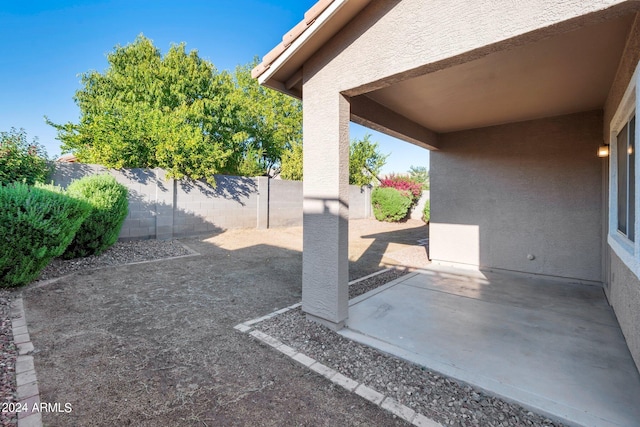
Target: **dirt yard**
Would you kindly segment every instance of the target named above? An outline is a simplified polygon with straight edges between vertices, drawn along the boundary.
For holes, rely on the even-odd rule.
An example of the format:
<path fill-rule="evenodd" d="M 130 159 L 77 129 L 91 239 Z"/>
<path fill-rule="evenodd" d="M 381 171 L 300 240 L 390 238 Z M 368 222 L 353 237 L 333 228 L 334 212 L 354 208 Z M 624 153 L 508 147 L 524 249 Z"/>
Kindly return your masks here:
<path fill-rule="evenodd" d="M 52 284 L 23 291 L 27 322 L 35 350 L 35 365 L 43 402 L 72 403 L 72 413 L 44 414 L 43 421 L 46 426 L 233 426 L 256 425 L 265 426 L 406 425 L 402 421 L 341 388 L 233 329 L 233 325 L 300 301 L 301 296 L 302 228 L 262 230 L 233 230 L 205 238 L 192 238 L 181 241 L 200 254 L 184 258 L 80 272 Z M 425 248 L 416 241 L 427 237 L 427 229 L 422 222 L 412 221 L 402 224 L 387 224 L 359 219 L 350 223 L 350 278 L 358 278 L 390 265 L 407 264 L 418 267 L 427 262 Z"/>

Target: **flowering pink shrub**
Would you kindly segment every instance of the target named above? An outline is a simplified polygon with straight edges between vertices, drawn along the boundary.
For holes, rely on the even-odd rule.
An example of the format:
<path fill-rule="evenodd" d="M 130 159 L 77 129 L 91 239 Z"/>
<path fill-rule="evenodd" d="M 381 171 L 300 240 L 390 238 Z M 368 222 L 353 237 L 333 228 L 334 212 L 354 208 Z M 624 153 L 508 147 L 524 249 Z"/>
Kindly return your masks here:
<path fill-rule="evenodd" d="M 411 198 L 414 203 L 419 199 L 422 193 L 422 184 L 410 178 L 410 177 L 392 174 L 381 180 L 380 187 L 385 188 L 394 188 L 402 193 L 407 195 Z"/>

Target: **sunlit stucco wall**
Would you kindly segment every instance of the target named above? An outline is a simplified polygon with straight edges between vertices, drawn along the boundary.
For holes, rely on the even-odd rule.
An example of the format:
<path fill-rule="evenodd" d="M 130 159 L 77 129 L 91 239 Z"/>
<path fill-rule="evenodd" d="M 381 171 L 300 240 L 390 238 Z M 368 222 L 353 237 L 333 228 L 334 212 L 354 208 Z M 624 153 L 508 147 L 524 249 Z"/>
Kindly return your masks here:
<path fill-rule="evenodd" d="M 601 189 L 602 163 L 595 153 L 601 141 L 602 113 L 597 111 L 446 134 L 441 136 L 441 149 L 431 154 L 431 198 L 430 255 L 435 262 L 466 265 L 472 267 L 495 268 L 597 282 L 601 282 Z"/>

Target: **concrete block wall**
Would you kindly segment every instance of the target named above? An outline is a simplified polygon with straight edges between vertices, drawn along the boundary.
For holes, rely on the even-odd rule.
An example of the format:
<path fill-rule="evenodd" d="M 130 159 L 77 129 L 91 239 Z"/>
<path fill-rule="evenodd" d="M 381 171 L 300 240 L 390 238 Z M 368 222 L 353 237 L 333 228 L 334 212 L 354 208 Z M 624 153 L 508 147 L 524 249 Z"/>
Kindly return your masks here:
<path fill-rule="evenodd" d="M 177 237 L 207 233 L 222 229 L 237 228 L 255 228 L 257 223 L 258 185 L 257 178 L 222 176 L 216 176 L 217 185 L 215 188 L 202 181 L 178 181 L 175 185 L 175 202 L 174 237 Z"/>
<path fill-rule="evenodd" d="M 302 183 L 297 181 L 271 180 L 269 191 L 269 227 L 277 227 L 298 226 L 302 225 L 303 217 L 303 192 Z"/>
<path fill-rule="evenodd" d="M 151 239 L 166 239 L 211 233 L 233 228 L 257 228 L 301 226 L 303 205 L 302 182 L 270 179 L 266 177 L 255 177 L 216 176 L 216 188 L 205 182 L 169 179 L 163 169 L 131 169 L 113 170 L 101 166 L 76 163 L 58 163 L 52 176 L 52 182 L 65 188 L 74 180 L 88 175 L 109 173 L 129 189 L 129 212 L 119 236 L 120 240 Z M 354 219 L 371 217 L 370 188 L 350 187 L 350 217 Z"/>
<path fill-rule="evenodd" d="M 353 185 L 349 185 L 349 219 L 360 219 L 372 217 L 371 194 L 371 187 L 367 186 L 361 187 Z"/>
<path fill-rule="evenodd" d="M 129 213 L 123 225 L 120 235 L 120 240 L 143 239 L 162 237 L 162 230 L 166 235 L 168 230 L 162 228 L 160 235 L 157 231 L 158 224 L 162 227 L 162 221 L 169 222 L 169 218 L 165 218 L 173 209 L 172 198 L 167 195 L 172 187 L 172 182 L 165 182 L 164 170 L 156 169 L 135 169 L 111 170 L 101 166 L 76 163 L 56 164 L 52 179 L 54 184 L 65 188 L 74 180 L 84 176 L 108 173 L 115 177 L 117 181 L 126 186 L 129 191 Z M 157 219 L 158 213 L 164 217 L 159 223 Z"/>

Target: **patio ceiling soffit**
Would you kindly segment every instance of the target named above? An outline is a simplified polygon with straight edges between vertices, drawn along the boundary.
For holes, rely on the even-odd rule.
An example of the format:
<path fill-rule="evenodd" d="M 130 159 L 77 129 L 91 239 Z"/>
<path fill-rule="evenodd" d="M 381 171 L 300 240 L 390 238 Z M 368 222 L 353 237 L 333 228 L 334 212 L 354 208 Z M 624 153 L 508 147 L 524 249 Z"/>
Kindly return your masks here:
<path fill-rule="evenodd" d="M 356 123 L 427 149 L 436 150 L 439 148 L 438 139 L 438 134 L 427 128 L 388 108 L 374 101 L 365 95 L 361 95 L 350 98 L 350 108 L 351 120 Z"/>

